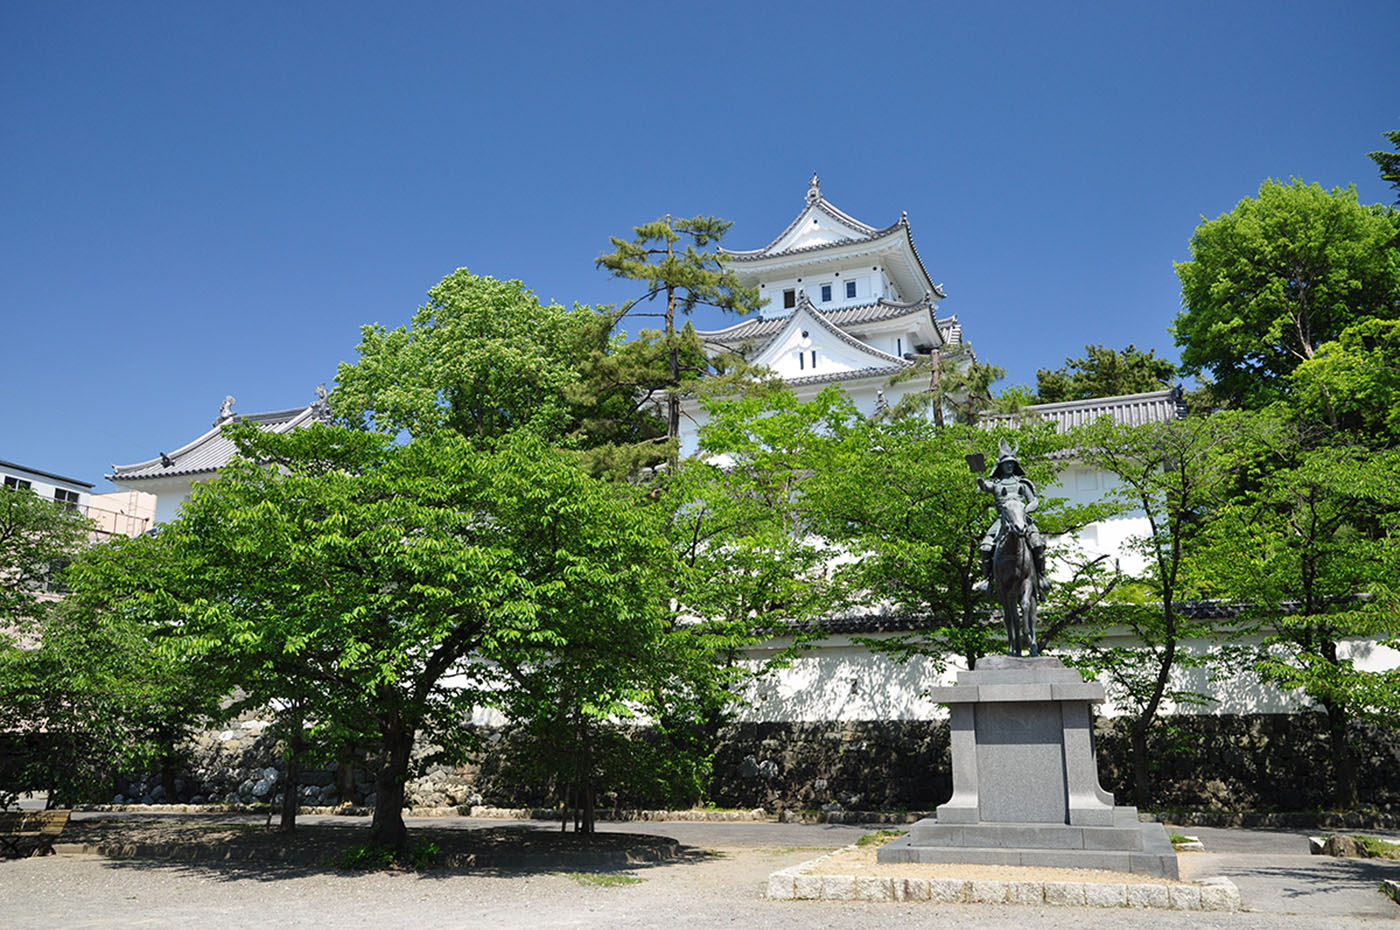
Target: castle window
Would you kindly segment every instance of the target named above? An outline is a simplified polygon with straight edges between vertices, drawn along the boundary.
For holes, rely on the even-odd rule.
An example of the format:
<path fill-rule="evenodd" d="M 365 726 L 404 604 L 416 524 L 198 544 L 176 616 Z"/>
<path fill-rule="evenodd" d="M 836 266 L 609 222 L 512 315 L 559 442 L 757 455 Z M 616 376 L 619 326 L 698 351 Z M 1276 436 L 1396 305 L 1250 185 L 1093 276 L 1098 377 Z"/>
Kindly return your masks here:
<path fill-rule="evenodd" d="M 816 350 L 811 350 L 811 366 L 814 370 L 817 366 L 817 354 Z"/>
<path fill-rule="evenodd" d="M 821 298 L 822 302 L 830 302 L 832 298 L 832 284 L 823 284 L 821 287 Z"/>
<path fill-rule="evenodd" d="M 845 282 L 845 295 L 847 299 L 856 298 L 856 282 L 853 280 L 849 280 Z"/>
<path fill-rule="evenodd" d="M 799 363 L 799 370 L 805 370 L 804 353 L 800 351 L 797 354 L 797 359 Z"/>
<path fill-rule="evenodd" d="M 783 292 L 783 307 L 786 309 L 790 309 L 795 307 L 795 289 L 785 289 Z"/>

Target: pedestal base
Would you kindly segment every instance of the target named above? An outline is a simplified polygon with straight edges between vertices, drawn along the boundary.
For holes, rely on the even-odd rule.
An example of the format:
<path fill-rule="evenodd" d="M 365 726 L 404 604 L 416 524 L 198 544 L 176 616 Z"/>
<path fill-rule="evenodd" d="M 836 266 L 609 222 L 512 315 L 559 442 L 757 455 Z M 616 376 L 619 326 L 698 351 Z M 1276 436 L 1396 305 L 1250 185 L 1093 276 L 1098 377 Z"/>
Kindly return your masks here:
<path fill-rule="evenodd" d="M 1176 854 L 1161 824 L 1141 824 L 1136 808 L 1115 806 L 1111 795 L 1099 786 L 1093 749 L 1091 704 L 1103 700 L 1103 688 L 1052 658 L 987 657 L 975 671 L 960 672 L 956 685 L 934 689 L 935 699 L 950 706 L 953 795 L 935 814 L 913 825 L 908 836 L 882 847 L 877 854 L 880 862 L 976 863 L 1110 869 L 1177 878 Z"/>

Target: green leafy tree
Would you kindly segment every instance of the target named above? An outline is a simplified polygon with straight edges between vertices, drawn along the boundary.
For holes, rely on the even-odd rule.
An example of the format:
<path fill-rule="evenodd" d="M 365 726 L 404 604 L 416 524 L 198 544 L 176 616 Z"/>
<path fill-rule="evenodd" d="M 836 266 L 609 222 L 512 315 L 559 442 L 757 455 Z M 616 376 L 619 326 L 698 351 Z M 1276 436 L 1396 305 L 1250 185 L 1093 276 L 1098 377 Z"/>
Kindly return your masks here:
<path fill-rule="evenodd" d="M 1378 151 L 1369 153 L 1367 157 L 1373 160 L 1376 164 L 1382 179 L 1390 183 L 1393 188 L 1400 192 L 1400 130 L 1383 133 L 1397 151 L 1393 152 Z M 1400 206 L 1400 193 L 1397 194 L 1396 204 Z"/>
<path fill-rule="evenodd" d="M 679 438 L 681 397 L 692 380 L 708 368 L 683 364 L 686 342 L 676 328 L 677 313 L 687 317 L 697 306 L 708 306 L 743 315 L 762 305 L 756 288 L 743 287 L 735 273 L 724 266 L 721 255 L 706 248 L 719 242 L 732 224 L 717 218 L 702 216 L 677 220 L 667 217 L 634 228 L 634 239 L 609 238 L 614 250 L 597 258 L 595 263 L 615 276 L 644 284 L 646 292 L 621 307 L 621 317 L 633 312 L 638 305 L 659 298 L 664 299 L 662 340 L 667 361 L 659 388 L 665 395 L 666 436 L 674 444 Z"/>
<path fill-rule="evenodd" d="M 183 749 L 194 730 L 220 718 L 220 700 L 232 686 L 223 682 L 192 653 L 160 642 L 139 614 L 128 609 L 120 590 L 106 587 L 117 565 L 155 569 L 150 557 L 155 541 L 140 537 L 93 547 L 78 556 L 66 574 L 72 590 L 45 612 L 36 629 L 36 648 L 0 648 L 0 706 L 6 707 L 6 738 L 20 744 L 22 750 L 11 757 L 19 766 L 0 781 L 19 790 L 46 791 L 49 807 L 110 800 L 113 775 L 119 771 L 158 771 L 167 797 L 175 799 L 175 776 L 184 758 Z"/>
<path fill-rule="evenodd" d="M 1083 358 L 1066 358 L 1064 367 L 1052 370 L 1037 369 L 1036 403 L 1051 403 L 1141 393 L 1160 390 L 1168 386 L 1176 368 L 1170 361 L 1155 356 L 1155 348 L 1143 353 L 1130 343 L 1122 352 L 1100 345 L 1086 345 Z"/>
<path fill-rule="evenodd" d="M 428 291 L 428 301 L 415 313 L 409 325 L 391 330 L 375 325 L 363 327 L 358 362 L 341 364 L 330 402 L 337 415 L 349 423 L 393 435 L 402 430 L 416 437 L 447 428 L 475 443 L 483 443 L 516 429 L 525 429 L 552 441 L 560 441 L 576 425 L 565 392 L 580 380 L 576 362 L 580 349 L 600 336 L 593 311 L 542 304 L 520 281 L 499 281 L 459 269 Z"/>
<path fill-rule="evenodd" d="M 978 548 L 981 536 L 996 517 L 990 496 L 979 491 L 965 456 L 995 448 L 999 438 L 1017 442 L 1024 467 L 1040 489 L 1054 481 L 1047 453 L 1061 443 L 1049 424 L 1029 424 L 1018 430 L 948 426 L 941 429 L 926 419 L 909 417 L 882 421 L 851 420 L 841 431 L 833 430 L 824 459 L 803 487 L 815 531 L 853 557 L 838 569 L 838 579 L 866 603 L 885 601 L 900 612 L 923 620 L 923 630 L 869 644 L 898 657 L 923 656 L 941 665 L 948 657 L 958 657 L 972 667 L 980 656 L 1005 650 L 991 621 L 991 602 L 972 588 L 982 578 Z M 1063 505 L 1046 497 L 1035 517 L 1046 536 L 1072 529 L 1076 521 Z"/>
<path fill-rule="evenodd" d="M 1373 319 L 1361 320 L 1345 329 L 1336 340 L 1322 344 L 1314 356 L 1298 366 L 1291 378 L 1294 409 L 1300 417 L 1343 434 L 1347 442 L 1358 442 L 1374 448 L 1400 446 L 1400 320 Z"/>
<path fill-rule="evenodd" d="M 517 433 L 483 450 L 455 432 L 437 432 L 398 446 L 382 435 L 314 425 L 282 436 L 244 428 L 234 432 L 244 455 L 198 491 L 179 519 L 166 527 L 168 569 L 144 595 L 151 615 L 176 607 L 167 635 L 187 638 L 212 656 L 222 656 L 268 702 L 317 693 L 313 731 L 322 738 L 379 746 L 372 842 L 402 851 L 408 847 L 401 809 L 416 738 L 442 748 L 438 758 L 459 758 L 472 747 L 461 723 L 469 708 L 491 702 L 499 683 L 498 660 L 520 650 L 566 644 L 559 603 L 608 604 L 637 587 L 618 580 L 648 571 L 649 560 L 615 532 L 633 507 L 529 432 Z M 277 683 L 279 670 L 295 679 Z"/>
<path fill-rule="evenodd" d="M 62 586 L 62 569 L 83 546 L 90 525 L 83 516 L 22 487 L 0 489 L 0 642 L 12 640 L 39 621 L 54 599 L 49 591 Z"/>
<path fill-rule="evenodd" d="M 1395 670 L 1369 671 L 1357 668 L 1342 644 L 1349 638 L 1360 637 L 1394 643 L 1400 635 L 1400 613 L 1388 580 L 1400 541 L 1393 535 L 1400 519 L 1400 453 L 1393 449 L 1379 455 L 1362 447 L 1301 444 L 1294 424 L 1277 425 L 1267 481 L 1223 510 L 1214 526 L 1214 568 L 1229 595 L 1255 605 L 1269 632 L 1258 668 L 1267 680 L 1300 692 L 1327 712 L 1336 805 L 1348 810 L 1358 806 L 1356 763 L 1348 740 L 1348 722 L 1359 717 L 1388 725 L 1400 718 L 1400 675 Z"/>
<path fill-rule="evenodd" d="M 1181 282 L 1184 311 L 1177 316 L 1173 332 L 1181 348 L 1182 372 L 1209 375 L 1216 400 L 1230 405 L 1260 406 L 1287 392 L 1287 376 L 1301 363 L 1313 358 L 1320 344 L 1336 338 L 1347 327 L 1365 318 L 1394 319 L 1400 315 L 1400 251 L 1394 247 L 1400 230 L 1400 212 L 1358 204 L 1354 188 L 1328 190 L 1296 180 L 1286 185 L 1272 180 L 1262 184 L 1257 199 L 1246 198 L 1231 212 L 1200 224 L 1191 240 L 1192 260 L 1175 265 Z"/>
<path fill-rule="evenodd" d="M 945 426 L 945 411 L 952 411 L 955 423 L 974 426 L 987 413 L 1007 412 L 1008 405 L 994 396 L 990 386 L 1005 375 L 1005 369 L 978 360 L 969 342 L 936 349 L 928 355 L 918 359 L 914 365 L 891 379 L 891 386 L 911 381 L 919 382 L 928 378 L 926 390 L 906 392 L 889 410 L 887 416 L 897 419 L 910 416 L 931 419 L 937 427 Z"/>
<path fill-rule="evenodd" d="M 1145 517 L 1149 532 L 1137 542 L 1144 565 L 1142 572 L 1130 572 L 1111 603 L 1099 614 L 1099 623 L 1127 630 L 1135 642 L 1118 648 L 1088 635 L 1072 663 L 1107 680 L 1116 697 L 1133 709 L 1130 737 L 1136 804 L 1146 807 L 1152 798 L 1152 761 L 1148 753 L 1148 734 L 1165 701 L 1180 704 L 1203 703 L 1205 696 L 1174 684 L 1173 673 L 1184 668 L 1206 668 L 1233 659 L 1233 651 L 1195 652 L 1182 649 L 1187 640 L 1229 639 L 1234 631 L 1219 629 L 1183 610 L 1181 601 L 1197 598 L 1192 571 L 1202 527 L 1209 513 L 1226 499 L 1243 467 L 1241 420 L 1234 413 L 1131 426 L 1114 424 L 1106 417 L 1075 432 L 1072 440 L 1081 462 L 1114 475 L 1119 485 L 1109 496 L 1124 512 Z"/>

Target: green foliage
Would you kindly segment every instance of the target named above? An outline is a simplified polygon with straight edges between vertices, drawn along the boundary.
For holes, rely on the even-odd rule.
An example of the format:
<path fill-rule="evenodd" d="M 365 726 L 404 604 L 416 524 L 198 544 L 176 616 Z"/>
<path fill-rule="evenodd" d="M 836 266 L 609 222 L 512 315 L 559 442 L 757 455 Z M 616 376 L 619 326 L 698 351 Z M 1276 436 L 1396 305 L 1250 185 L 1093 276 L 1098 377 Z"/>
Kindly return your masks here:
<path fill-rule="evenodd" d="M 886 603 L 899 612 L 920 618 L 926 627 L 920 632 L 868 643 L 899 657 L 925 656 L 940 664 L 951 654 L 972 663 L 980 656 L 1003 649 L 989 620 L 989 602 L 972 588 L 981 577 L 978 541 L 995 516 L 990 496 L 979 491 L 964 456 L 993 449 L 1000 438 L 1018 442 L 1023 463 L 1039 487 L 1051 483 L 1054 474 L 1046 456 L 1061 443 L 1051 425 L 1031 422 L 1019 430 L 951 426 L 940 429 L 928 420 L 910 417 L 878 422 L 854 418 L 828 430 L 829 437 L 802 491 L 813 531 L 849 555 L 835 570 L 835 581 L 854 604 Z M 1076 521 L 1060 502 L 1046 500 L 1036 517 L 1046 535 L 1063 531 Z"/>
<path fill-rule="evenodd" d="M 1320 343 L 1335 339 L 1347 327 L 1365 318 L 1394 319 L 1400 315 L 1400 251 L 1394 247 L 1400 230 L 1400 212 L 1358 204 L 1354 188 L 1327 190 L 1295 180 L 1287 185 L 1271 180 L 1262 185 L 1257 199 L 1246 198 L 1230 213 L 1200 224 L 1191 240 L 1192 261 L 1176 264 L 1185 309 L 1175 320 L 1174 335 L 1182 350 L 1182 370 L 1189 374 L 1208 373 L 1217 401 L 1233 405 L 1259 406 L 1287 393 L 1287 376 L 1301 363 L 1313 358 Z"/>
<path fill-rule="evenodd" d="M 986 412 L 1006 412 L 1007 405 L 992 394 L 991 385 L 1005 375 L 1005 369 L 978 361 L 970 342 L 956 345 L 943 347 L 916 361 L 915 365 L 892 378 L 891 385 L 928 378 L 928 389 L 904 394 L 896 404 L 889 409 L 887 416 L 893 420 L 908 417 L 929 418 L 938 426 L 944 426 L 944 409 L 951 410 L 955 423 L 974 426 Z"/>
<path fill-rule="evenodd" d="M 1209 672 L 1231 667 L 1238 658 L 1237 650 L 1226 648 L 1197 653 L 1181 648 L 1186 640 L 1228 640 L 1239 632 L 1194 619 L 1182 611 L 1180 602 L 1202 594 L 1193 567 L 1206 517 L 1226 499 L 1246 465 L 1249 434 L 1242 414 L 1226 413 L 1137 426 L 1114 425 L 1107 417 L 1075 432 L 1072 440 L 1082 463 L 1114 474 L 1119 484 L 1109 499 L 1124 509 L 1144 515 L 1150 531 L 1138 544 L 1145 565 L 1081 631 L 1081 651 L 1070 659 L 1082 671 L 1105 680 L 1114 698 L 1133 710 L 1131 737 L 1136 803 L 1144 807 L 1150 802 L 1152 760 L 1148 758 L 1146 736 L 1164 702 L 1200 705 L 1206 696 L 1178 683 L 1177 670 L 1196 667 Z M 1116 646 L 1101 637 L 1112 626 L 1132 633 L 1133 645 Z"/>
<path fill-rule="evenodd" d="M 664 309 L 658 314 L 665 322 L 658 342 L 664 350 L 664 364 L 657 364 L 648 380 L 652 389 L 644 396 L 665 399 L 666 436 L 674 444 L 679 436 L 681 395 L 692 389 L 699 375 L 709 367 L 697 364 L 705 353 L 695 356 L 693 335 L 684 340 L 676 330 L 676 313 L 687 316 L 698 306 L 710 306 L 731 313 L 746 314 L 763 305 L 756 289 L 743 286 L 737 275 L 724 265 L 721 255 L 706 248 L 717 244 L 732 224 L 714 217 L 699 216 L 673 221 L 669 214 L 662 219 L 635 227 L 632 241 L 610 236 L 613 251 L 596 258 L 596 265 L 609 271 L 613 276 L 639 282 L 646 288 L 643 294 L 623 305 L 617 319 L 635 312 L 639 305 L 664 296 Z M 742 365 L 736 357 L 728 364 Z M 674 447 L 670 459 L 675 464 Z"/>
<path fill-rule="evenodd" d="M 99 591 L 123 563 L 152 567 L 145 557 L 154 545 L 150 538 L 114 541 L 82 553 L 70 569 L 73 593 L 47 613 L 36 630 L 39 647 L 30 649 L 0 648 L 0 707 L 6 708 L 8 738 L 21 744 L 17 767 L 3 775 L 3 784 L 14 790 L 49 791 L 51 805 L 99 801 L 108 797 L 115 771 L 161 770 L 169 792 L 180 760 L 179 750 L 193 730 L 218 718 L 220 700 L 229 686 L 204 666 L 197 654 L 159 641 L 145 619 L 127 608 L 122 588 Z"/>
<path fill-rule="evenodd" d="M 895 830 L 878 830 L 873 832 L 862 835 L 856 842 L 856 847 L 864 847 L 876 845 L 883 845 L 896 838 L 906 835 L 907 831 Z"/>
<path fill-rule="evenodd" d="M 1169 360 L 1155 357 L 1155 348 L 1143 353 L 1130 343 L 1122 352 L 1100 345 L 1085 345 L 1086 355 L 1081 358 L 1066 358 L 1064 367 L 1052 370 L 1038 369 L 1036 398 L 1032 403 L 1051 403 L 1132 394 L 1160 390 L 1168 386 L 1176 368 Z"/>
<path fill-rule="evenodd" d="M 405 851 L 397 850 L 391 846 L 371 844 L 358 845 L 344 849 L 335 858 L 334 864 L 338 868 L 349 871 L 375 871 L 399 868 L 417 871 L 425 871 L 437 865 L 441 857 L 438 843 L 426 840 L 417 840 Z"/>
<path fill-rule="evenodd" d="M 1320 345 L 1314 357 L 1300 364 L 1291 376 L 1294 409 L 1302 417 L 1346 434 L 1349 439 L 1373 447 L 1400 445 L 1400 320 L 1365 319 L 1349 326 L 1335 340 Z"/>
<path fill-rule="evenodd" d="M 245 428 L 233 432 L 247 458 L 233 461 L 218 478 L 200 487 L 180 518 L 159 533 L 163 568 L 131 592 L 130 609 L 168 618 L 165 636 L 193 647 L 241 682 L 258 702 L 293 700 L 316 694 L 312 737 L 328 749 L 349 742 L 378 745 L 383 753 L 373 831 L 375 842 L 406 849 L 401 810 L 410 754 L 416 736 L 442 747 L 442 758 L 460 758 L 472 745 L 460 723 L 469 708 L 492 701 L 503 667 L 524 657 L 563 654 L 584 636 L 651 622 L 657 597 L 644 581 L 660 548 L 643 528 L 637 507 L 618 490 L 590 479 L 568 455 L 551 448 L 527 430 L 482 447 L 453 432 L 438 432 L 398 445 L 379 435 L 317 425 L 279 436 Z M 612 625 L 593 630 L 590 623 L 605 616 Z"/>
<path fill-rule="evenodd" d="M 89 524 L 83 516 L 24 488 L 0 488 L 0 645 L 5 643 L 41 619 L 52 599 L 44 596 L 44 591 L 62 586 L 61 569 L 82 547 Z"/>
<path fill-rule="evenodd" d="M 572 872 L 563 873 L 564 877 L 571 879 L 581 886 L 606 887 L 621 887 L 643 883 L 643 879 L 626 874 L 599 872 Z"/>
<path fill-rule="evenodd" d="M 401 430 L 418 437 L 446 427 L 478 445 L 519 428 L 556 442 L 576 425 L 564 393 L 578 383 L 577 357 L 600 338 L 597 316 L 589 309 L 542 304 L 520 281 L 498 281 L 459 269 L 428 291 L 428 302 L 418 309 L 408 326 L 387 331 L 380 325 L 363 326 L 358 362 L 341 364 L 330 400 L 335 413 L 346 422 L 394 436 Z"/>
<path fill-rule="evenodd" d="M 1383 134 L 1398 151 L 1392 152 L 1379 151 L 1368 153 L 1367 157 L 1373 160 L 1376 164 L 1382 180 L 1389 182 L 1397 191 L 1396 203 L 1400 206 L 1400 130 L 1394 130 Z"/>
<path fill-rule="evenodd" d="M 1352 836 L 1369 857 L 1395 860 L 1400 858 L 1400 843 L 1392 842 L 1373 836 L 1361 834 L 1353 834 Z"/>
<path fill-rule="evenodd" d="M 1400 672 L 1361 670 L 1347 655 L 1343 643 L 1353 636 L 1400 644 L 1400 611 L 1393 579 L 1400 560 L 1400 448 L 1377 449 L 1352 442 L 1288 408 L 1277 407 L 1252 415 L 1250 429 L 1262 439 L 1246 481 L 1217 512 L 1201 537 L 1207 548 L 1200 577 L 1215 595 L 1251 604 L 1268 632 L 1255 668 L 1265 680 L 1301 693 L 1326 710 L 1331 734 L 1337 805 L 1347 808 L 1357 805 L 1354 765 L 1347 742 L 1346 721 L 1360 716 L 1387 725 L 1400 718 Z"/>

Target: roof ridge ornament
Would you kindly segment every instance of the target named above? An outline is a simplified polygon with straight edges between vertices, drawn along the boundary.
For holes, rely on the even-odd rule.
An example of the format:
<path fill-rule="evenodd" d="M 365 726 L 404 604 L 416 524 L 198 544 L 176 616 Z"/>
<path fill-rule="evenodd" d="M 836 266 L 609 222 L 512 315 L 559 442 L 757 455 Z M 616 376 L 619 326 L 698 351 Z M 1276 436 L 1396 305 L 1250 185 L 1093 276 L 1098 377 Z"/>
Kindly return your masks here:
<path fill-rule="evenodd" d="M 818 172 L 814 171 L 805 197 L 807 204 L 813 204 L 823 199 L 820 187 L 820 182 Z"/>
<path fill-rule="evenodd" d="M 333 416 L 327 399 L 328 393 L 326 382 L 322 381 L 314 390 L 315 399 L 310 407 L 313 418 L 319 422 L 329 424 L 333 422 Z"/>
<path fill-rule="evenodd" d="M 213 424 L 216 427 L 236 418 L 232 408 L 236 402 L 236 398 L 231 395 L 226 395 L 220 407 L 219 414 Z"/>

